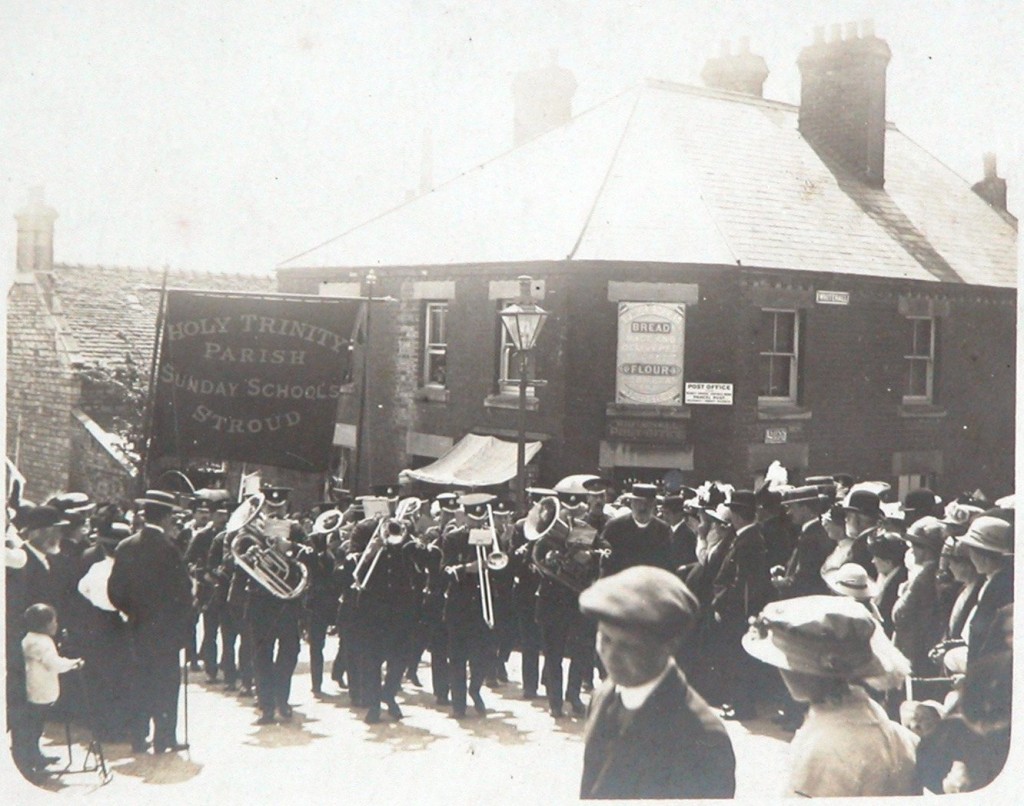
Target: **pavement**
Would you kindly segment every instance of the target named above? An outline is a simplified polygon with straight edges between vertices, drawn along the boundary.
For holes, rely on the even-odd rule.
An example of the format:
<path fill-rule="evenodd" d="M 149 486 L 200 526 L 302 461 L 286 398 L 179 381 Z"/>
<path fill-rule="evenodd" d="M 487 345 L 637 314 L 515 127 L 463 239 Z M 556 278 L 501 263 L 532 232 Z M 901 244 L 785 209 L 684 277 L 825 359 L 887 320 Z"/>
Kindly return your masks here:
<path fill-rule="evenodd" d="M 518 654 L 513 654 L 508 671 L 512 682 L 483 693 L 490 713 L 458 721 L 449 716 L 449 709 L 436 706 L 429 688 L 429 662 L 424 662 L 419 675 L 425 686 L 421 690 L 406 682 L 399 700 L 406 717 L 398 723 L 385 714 L 381 723 L 370 727 L 361 721 L 365 711 L 349 708 L 347 695 L 327 679 L 323 698 L 315 699 L 310 690 L 305 644 L 292 686 L 292 721 L 258 727 L 254 702 L 225 692 L 221 683 L 207 684 L 204 673 L 191 673 L 188 696 L 190 750 L 174 754 L 134 756 L 127 744 L 107 744 L 101 748 L 112 776 L 104 786 L 97 771 L 53 777 L 37 789 L 19 777 L 6 755 L 2 771 L 5 803 L 53 803 L 56 798 L 84 798 L 90 802 L 144 804 L 316 803 L 353 798 L 360 804 L 504 803 L 533 798 L 546 805 L 576 801 L 582 765 L 584 719 L 552 720 L 543 700 L 520 700 Z M 737 755 L 737 797 L 761 802 L 782 791 L 790 736 L 766 720 L 726 723 Z M 42 742 L 44 753 L 62 756 L 62 768 L 67 757 L 63 726 L 50 724 Z M 73 769 L 81 769 L 90 735 L 76 728 L 72 738 Z M 336 649 L 336 639 L 329 638 L 325 654 L 328 670 Z M 179 717 L 179 740 L 185 739 L 183 722 Z"/>

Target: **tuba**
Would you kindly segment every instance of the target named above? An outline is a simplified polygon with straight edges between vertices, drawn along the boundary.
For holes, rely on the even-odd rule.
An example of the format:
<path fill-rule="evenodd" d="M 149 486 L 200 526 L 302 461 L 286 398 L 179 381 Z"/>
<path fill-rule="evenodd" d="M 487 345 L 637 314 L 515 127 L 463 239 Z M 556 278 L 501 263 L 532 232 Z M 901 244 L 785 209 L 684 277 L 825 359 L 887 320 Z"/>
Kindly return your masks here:
<path fill-rule="evenodd" d="M 524 537 L 533 544 L 531 555 L 533 564 L 541 574 L 579 593 L 591 584 L 595 578 L 593 559 L 598 558 L 602 559 L 608 555 L 608 550 L 595 548 L 596 530 L 586 524 L 578 523 L 556 497 L 548 496 L 537 502 L 530 511 L 524 523 Z"/>
<path fill-rule="evenodd" d="M 288 537 L 269 533 L 267 527 L 267 518 L 264 509 L 265 497 L 260 493 L 253 493 L 245 498 L 230 516 L 225 526 L 225 540 L 230 542 L 232 556 L 240 568 L 270 593 L 279 599 L 292 600 L 301 595 L 308 585 L 308 569 L 304 564 L 288 556 L 287 551 Z"/>

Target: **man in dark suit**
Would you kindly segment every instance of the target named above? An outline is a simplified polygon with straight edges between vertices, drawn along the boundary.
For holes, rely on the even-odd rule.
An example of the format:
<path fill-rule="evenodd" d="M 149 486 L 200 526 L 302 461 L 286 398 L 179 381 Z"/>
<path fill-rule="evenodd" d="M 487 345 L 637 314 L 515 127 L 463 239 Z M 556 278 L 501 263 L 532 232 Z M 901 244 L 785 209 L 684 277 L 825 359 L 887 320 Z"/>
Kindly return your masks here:
<path fill-rule="evenodd" d="M 580 611 L 598 621 L 597 651 L 609 675 L 594 694 L 589 707 L 580 795 L 584 799 L 684 799 L 733 797 L 735 788 L 735 758 L 731 742 L 721 721 L 693 689 L 671 658 L 695 620 L 697 601 L 677 577 L 661 568 L 634 567 L 600 580 L 580 595 Z"/>
<path fill-rule="evenodd" d="M 695 491 L 684 487 L 678 492 L 666 495 L 662 503 L 663 518 L 668 524 L 671 530 L 670 534 L 671 548 L 670 553 L 672 570 L 678 572 L 685 567 L 691 567 L 697 560 L 697 536 L 687 523 L 685 500 L 695 495 Z"/>
<path fill-rule="evenodd" d="M 789 517 L 790 521 L 798 527 L 799 533 L 796 544 L 785 566 L 772 567 L 772 583 L 780 598 L 793 598 L 806 595 L 827 594 L 828 588 L 821 575 L 821 567 L 834 546 L 820 520 L 824 507 L 830 499 L 834 487 L 822 487 L 810 485 L 790 489 L 783 493 L 782 505 Z"/>
<path fill-rule="evenodd" d="M 728 682 L 728 700 L 723 712 L 727 718 L 742 719 L 755 716 L 760 680 L 764 676 L 756 664 L 752 663 L 740 645 L 740 641 L 748 626 L 749 618 L 758 614 L 763 606 L 773 597 L 763 536 L 756 520 L 756 505 L 753 491 L 737 489 L 726 503 L 735 536 L 713 584 L 712 608 L 717 629 L 723 641 L 723 671 Z"/>
<path fill-rule="evenodd" d="M 128 616 L 132 658 L 130 679 L 131 719 L 130 731 L 133 752 L 145 752 L 151 719 L 153 723 L 153 750 L 158 753 L 186 749 L 176 738 L 177 709 L 179 685 L 179 654 L 187 639 L 193 611 L 191 583 L 183 557 L 165 533 L 177 508 L 174 495 L 160 490 L 150 490 L 135 502 L 141 506 L 144 522 L 142 529 L 117 545 L 108 585 L 109 601 Z"/>
<path fill-rule="evenodd" d="M 651 484 L 637 483 L 632 486 L 631 492 L 627 497 L 631 513 L 612 518 L 606 525 L 601 535 L 611 548 L 611 555 L 603 562 L 603 574 L 610 575 L 635 565 L 649 565 L 673 571 L 671 553 L 671 530 L 665 522 L 655 517 L 657 487 Z"/>

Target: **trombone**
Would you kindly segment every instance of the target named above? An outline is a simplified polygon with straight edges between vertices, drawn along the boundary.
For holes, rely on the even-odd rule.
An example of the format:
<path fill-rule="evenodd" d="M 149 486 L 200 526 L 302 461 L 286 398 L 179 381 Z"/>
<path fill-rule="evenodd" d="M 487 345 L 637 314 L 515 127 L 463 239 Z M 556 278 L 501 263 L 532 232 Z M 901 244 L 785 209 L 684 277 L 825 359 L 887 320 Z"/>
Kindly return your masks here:
<path fill-rule="evenodd" d="M 411 530 L 407 519 L 414 516 L 419 510 L 422 504 L 420 499 L 411 496 L 399 502 L 394 516 L 389 518 L 382 517 L 378 522 L 377 526 L 366 547 L 360 556 L 353 573 L 354 579 L 352 587 L 358 591 L 364 590 L 372 577 L 384 548 L 401 546 Z M 369 561 L 364 575 L 360 576 L 363 569 Z"/>
<path fill-rule="evenodd" d="M 491 534 L 491 541 L 485 554 L 485 546 L 481 544 L 476 545 L 478 580 L 481 593 L 481 605 L 482 617 L 488 628 L 493 629 L 495 624 L 493 601 L 490 576 L 490 571 L 500 571 L 507 567 L 509 560 L 508 554 L 502 550 L 499 543 L 492 508 L 489 503 L 486 508 L 487 512 L 488 528 Z"/>

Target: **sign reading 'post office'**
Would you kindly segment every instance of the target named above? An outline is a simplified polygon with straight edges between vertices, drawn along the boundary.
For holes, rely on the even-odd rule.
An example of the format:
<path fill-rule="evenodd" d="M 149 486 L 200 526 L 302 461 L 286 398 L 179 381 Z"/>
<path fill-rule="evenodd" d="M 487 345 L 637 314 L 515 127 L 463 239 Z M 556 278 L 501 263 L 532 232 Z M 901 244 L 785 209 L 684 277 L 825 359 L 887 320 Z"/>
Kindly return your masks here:
<path fill-rule="evenodd" d="M 685 306 L 677 303 L 654 303 L 620 302 L 618 314 L 618 339 L 616 373 L 616 403 L 621 404 L 672 406 L 681 405 L 682 398 L 685 315 Z"/>
<path fill-rule="evenodd" d="M 686 405 L 733 405 L 733 383 L 686 383 L 685 396 Z"/>
<path fill-rule="evenodd" d="M 154 422 L 149 459 L 165 456 L 184 458 L 199 457 L 243 461 L 319 472 L 328 468 L 335 417 L 342 381 L 348 368 L 350 340 L 360 301 L 349 299 L 299 299 L 280 296 L 236 296 L 197 292 L 173 291 L 167 294 L 160 360 L 155 380 Z"/>

